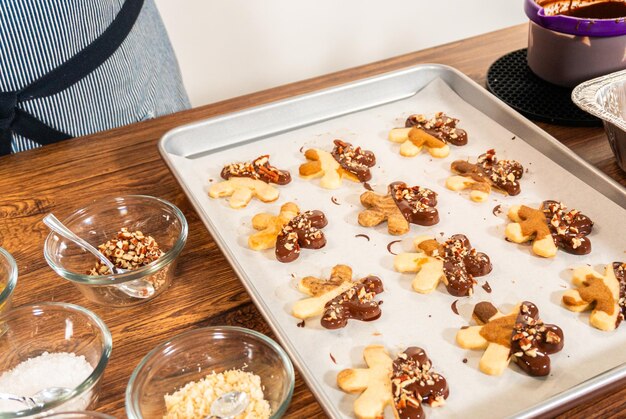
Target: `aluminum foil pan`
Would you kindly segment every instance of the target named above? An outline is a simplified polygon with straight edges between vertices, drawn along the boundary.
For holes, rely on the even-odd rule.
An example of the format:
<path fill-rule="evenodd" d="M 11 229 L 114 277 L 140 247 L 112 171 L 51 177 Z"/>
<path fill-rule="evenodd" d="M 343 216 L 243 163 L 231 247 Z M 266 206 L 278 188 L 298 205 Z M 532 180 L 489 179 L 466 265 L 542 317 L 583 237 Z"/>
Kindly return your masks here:
<path fill-rule="evenodd" d="M 624 70 L 590 80 L 579 85 L 572 91 L 572 99 L 575 104 L 585 111 L 602 119 L 609 142 L 620 168 L 626 172 L 626 70 Z"/>

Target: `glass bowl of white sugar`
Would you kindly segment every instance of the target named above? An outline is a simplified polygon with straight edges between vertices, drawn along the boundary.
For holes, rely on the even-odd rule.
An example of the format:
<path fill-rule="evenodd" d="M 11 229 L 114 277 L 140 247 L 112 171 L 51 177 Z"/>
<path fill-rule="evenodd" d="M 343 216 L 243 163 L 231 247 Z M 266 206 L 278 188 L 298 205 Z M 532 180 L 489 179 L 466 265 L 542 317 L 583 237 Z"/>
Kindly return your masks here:
<path fill-rule="evenodd" d="M 111 353 L 112 343 L 111 334 L 103 321 L 92 312 L 77 305 L 62 303 L 43 303 L 38 305 L 22 306 L 11 310 L 0 316 L 0 393 L 7 393 L 20 396 L 32 396 L 44 389 L 59 388 L 69 389 L 65 395 L 39 406 L 29 408 L 19 402 L 0 400 L 0 418 L 29 417 L 59 412 L 88 410 L 94 406 L 98 398 L 100 382 Z"/>

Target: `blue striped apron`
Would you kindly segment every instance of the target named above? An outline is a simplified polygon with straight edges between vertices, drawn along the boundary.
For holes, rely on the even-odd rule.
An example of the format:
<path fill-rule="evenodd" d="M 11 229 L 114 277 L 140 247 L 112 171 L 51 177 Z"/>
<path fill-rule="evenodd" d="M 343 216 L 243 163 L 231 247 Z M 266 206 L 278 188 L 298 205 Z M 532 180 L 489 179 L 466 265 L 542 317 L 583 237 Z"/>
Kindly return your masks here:
<path fill-rule="evenodd" d="M 188 98 L 183 88 L 177 63 L 161 20 L 153 0 L 1 0 L 0 5 L 0 155 L 24 150 L 78 136 L 123 125 L 188 108 Z"/>

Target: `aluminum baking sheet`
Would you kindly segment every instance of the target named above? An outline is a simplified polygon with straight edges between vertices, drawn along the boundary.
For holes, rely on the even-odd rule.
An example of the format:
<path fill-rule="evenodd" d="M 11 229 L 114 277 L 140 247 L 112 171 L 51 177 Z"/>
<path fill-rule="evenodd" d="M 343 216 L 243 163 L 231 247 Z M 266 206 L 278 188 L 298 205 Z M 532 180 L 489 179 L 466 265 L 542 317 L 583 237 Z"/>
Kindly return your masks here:
<path fill-rule="evenodd" d="M 619 329 L 609 334 L 588 326 L 588 315 L 572 313 L 560 305 L 561 292 L 570 287 L 569 268 L 587 263 L 600 268 L 612 261 L 624 259 L 626 248 L 626 194 L 623 188 L 571 153 L 568 149 L 453 68 L 436 65 L 423 65 L 181 127 L 164 135 L 159 150 L 191 202 L 321 404 L 331 417 L 351 417 L 355 395 L 345 394 L 336 387 L 336 374 L 345 367 L 363 367 L 362 350 L 369 344 L 384 344 L 393 354 L 407 346 L 422 346 L 449 383 L 450 396 L 444 408 L 426 408 L 428 417 L 495 417 L 540 415 L 578 398 L 583 394 L 626 377 L 626 333 Z M 453 313 L 450 306 L 457 298 L 448 294 L 442 285 L 430 295 L 417 294 L 409 288 L 413 275 L 393 271 L 393 256 L 386 251 L 388 243 L 399 238 L 387 234 L 385 225 L 370 229 L 358 226 L 359 196 L 364 190 L 362 185 L 346 181 L 340 190 L 320 189 L 318 181 L 298 178 L 298 166 L 305 161 L 300 149 L 310 147 L 330 149 L 335 137 L 374 151 L 378 160 L 370 183 L 378 193 L 384 193 L 387 184 L 398 179 L 438 191 L 441 222 L 433 227 L 414 226 L 393 249 L 411 251 L 411 240 L 418 235 L 467 234 L 475 248 L 490 255 L 494 268 L 490 275 L 479 279 L 479 284 L 488 281 L 494 292 L 488 293 L 478 285 L 472 297 L 458 299 L 459 316 Z M 468 323 L 473 305 L 486 299 L 506 308 L 523 299 L 536 303 L 545 322 L 561 325 L 566 339 L 564 350 L 553 357 L 551 376 L 541 379 L 529 377 L 512 366 L 500 377 L 487 376 L 477 369 L 481 352 L 462 349 L 454 343 L 455 332 Z M 368 323 L 351 321 L 346 328 L 333 331 L 321 328 L 318 319 L 309 319 L 303 329 L 296 326 L 299 321 L 290 315 L 291 304 L 303 297 L 295 288 L 296 279 L 306 275 L 325 275 L 338 262 L 352 266 L 356 276 L 379 275 L 385 283 L 381 319 Z M 589 256 L 573 256 L 561 251 L 553 260 L 532 256 L 528 247 L 504 241 L 505 217 L 492 214 L 493 206 L 518 204 L 537 205 L 544 199 L 557 199 L 584 212 L 596 222 L 591 238 L 593 250 Z M 250 220 L 258 212 L 277 212 L 282 202 L 294 201 L 303 209 L 320 209 L 328 216 L 327 246 L 319 251 L 304 250 L 296 262 L 285 264 L 275 261 L 273 251 L 256 252 L 246 248 L 247 237 L 253 232 Z M 291 171 L 294 181 L 281 189 L 279 201 L 267 205 L 254 200 L 245 209 L 232 210 L 225 200 L 207 197 L 210 180 L 217 181 L 223 164 L 251 159 L 269 152 L 272 164 Z M 451 160 L 473 158 L 493 147 L 501 158 L 518 159 L 528 170 L 522 181 L 522 194 L 512 198 L 493 193 L 485 204 L 472 203 L 466 194 L 449 191 L 444 186 Z M 449 158 L 433 159 L 425 152 L 414 158 L 400 157 L 397 145 L 386 140 L 389 129 L 402 125 L 409 113 L 431 114 L 441 110 L 461 120 L 459 126 L 469 131 L 469 145 L 452 148 Z M 367 241 L 356 234 L 367 234 L 372 240 Z"/>

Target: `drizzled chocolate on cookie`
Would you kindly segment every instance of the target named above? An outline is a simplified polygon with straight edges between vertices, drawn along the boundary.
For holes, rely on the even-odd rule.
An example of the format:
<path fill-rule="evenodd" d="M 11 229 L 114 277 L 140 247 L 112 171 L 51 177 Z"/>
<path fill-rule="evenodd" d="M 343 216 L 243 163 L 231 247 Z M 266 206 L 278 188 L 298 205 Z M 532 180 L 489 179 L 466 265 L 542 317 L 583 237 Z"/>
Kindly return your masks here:
<path fill-rule="evenodd" d="M 491 272 L 492 266 L 489 257 L 485 253 L 479 252 L 471 246 L 469 239 L 464 234 L 457 234 L 452 236 L 442 244 L 433 239 L 421 242 L 418 247 L 431 257 L 437 258 L 443 261 L 443 269 L 446 280 L 445 283 L 447 289 L 450 294 L 456 296 L 467 296 L 473 294 L 473 286 L 477 283 L 474 278 L 486 275 Z"/>
<path fill-rule="evenodd" d="M 429 134 L 437 138 L 446 143 L 450 143 L 457 146 L 461 146 L 467 144 L 468 138 L 466 131 L 456 127 L 459 121 L 458 119 L 447 116 L 442 112 L 437 112 L 433 118 L 427 120 L 424 115 L 420 114 L 412 115 L 407 118 L 405 125 L 407 127 L 417 127 L 425 131 Z"/>
<path fill-rule="evenodd" d="M 376 296 L 384 291 L 383 285 L 381 279 L 375 276 L 369 276 L 360 280 L 353 286 L 336 297 L 326 303 L 324 313 L 321 319 L 321 325 L 326 328 L 331 329 L 338 329 L 346 326 L 349 319 L 355 319 L 363 321 L 372 321 L 378 319 L 381 315 L 381 311 L 378 301 L 374 300 Z"/>
<path fill-rule="evenodd" d="M 551 324 L 544 324 L 540 318 L 538 308 L 531 302 L 525 301 L 520 305 L 520 309 L 515 322 L 511 339 L 511 354 L 512 358 L 523 371 L 532 376 L 545 376 L 549 374 L 550 370 L 550 359 L 548 355 L 558 352 L 563 348 L 564 342 L 562 330 L 558 326 Z"/>
<path fill-rule="evenodd" d="M 443 405 L 449 394 L 449 389 L 445 378 L 432 370 L 432 363 L 423 349 L 416 347 L 409 347 L 403 352 L 399 353 L 397 358 L 393 362 L 393 367 L 391 379 L 393 400 L 396 411 L 400 419 L 417 419 L 425 416 L 422 406 L 423 402 L 433 407 Z"/>
<path fill-rule="evenodd" d="M 480 189 L 483 184 L 482 190 L 488 194 L 491 186 L 504 192 L 509 195 L 518 195 L 521 191 L 519 180 L 522 178 L 524 169 L 520 163 L 514 160 L 498 160 L 494 149 L 490 149 L 485 153 L 479 156 L 476 164 L 463 160 L 456 160 L 451 165 L 451 170 L 456 173 L 462 176 L 468 177 L 478 183 L 471 185 L 471 189 Z"/>
<path fill-rule="evenodd" d="M 478 323 L 485 323 L 479 334 L 488 341 L 510 348 L 509 356 L 523 371 L 532 376 L 547 376 L 550 372 L 550 359 L 548 355 L 558 352 L 563 348 L 564 342 L 563 332 L 558 326 L 551 324 L 545 324 L 539 317 L 539 311 L 535 304 L 525 301 L 521 303 L 518 312 L 509 315 L 497 317 L 498 311 L 490 302 L 482 302 L 476 305 L 473 316 Z"/>
<path fill-rule="evenodd" d="M 543 202 L 542 207 L 542 211 L 551 234 L 556 245 L 562 248 L 567 252 L 579 255 L 591 253 L 591 242 L 586 236 L 591 233 L 593 225 L 593 221 L 576 209 L 567 210 L 567 207 L 560 202 L 548 200 Z"/>
<path fill-rule="evenodd" d="M 370 167 L 374 166 L 376 162 L 375 156 L 373 152 L 366 150 L 362 150 L 360 146 L 355 148 L 349 143 L 343 142 L 342 140 L 336 139 L 334 141 L 335 147 L 331 153 L 334 158 L 346 172 L 350 173 L 357 177 L 360 182 L 366 182 L 371 180 L 371 176 Z"/>
<path fill-rule="evenodd" d="M 389 185 L 390 193 L 396 205 L 406 220 L 410 223 L 426 226 L 430 226 L 439 223 L 439 218 L 438 212 L 435 207 L 437 204 L 437 194 L 432 190 L 418 186 L 409 187 L 403 182 L 394 182 Z"/>
<path fill-rule="evenodd" d="M 289 171 L 280 170 L 275 167 L 270 165 L 269 160 L 269 155 L 263 155 L 251 162 L 246 162 L 232 163 L 224 167 L 221 172 L 221 177 L 227 180 L 233 177 L 246 177 L 261 180 L 267 183 L 273 183 L 281 185 L 285 185 L 291 181 L 291 177 Z"/>
<path fill-rule="evenodd" d="M 615 276 L 619 283 L 619 297 L 618 304 L 621 310 L 619 317 L 618 315 L 617 325 L 626 318 L 626 263 L 618 262 L 613 262 L 613 268 Z"/>
<path fill-rule="evenodd" d="M 277 236 L 275 254 L 278 261 L 283 262 L 291 262 L 297 259 L 299 256 L 301 248 L 316 249 L 323 248 L 327 242 L 323 233 L 320 229 L 327 225 L 327 220 L 323 212 L 316 210 L 301 213 L 292 219 L 285 225 Z"/>

